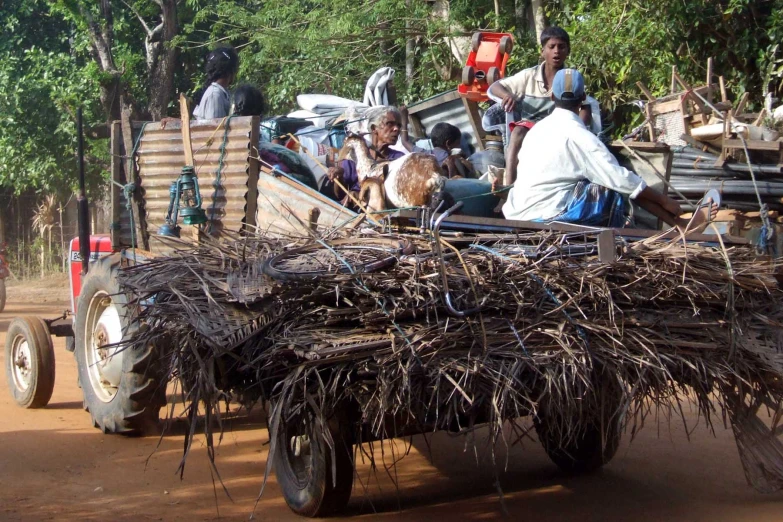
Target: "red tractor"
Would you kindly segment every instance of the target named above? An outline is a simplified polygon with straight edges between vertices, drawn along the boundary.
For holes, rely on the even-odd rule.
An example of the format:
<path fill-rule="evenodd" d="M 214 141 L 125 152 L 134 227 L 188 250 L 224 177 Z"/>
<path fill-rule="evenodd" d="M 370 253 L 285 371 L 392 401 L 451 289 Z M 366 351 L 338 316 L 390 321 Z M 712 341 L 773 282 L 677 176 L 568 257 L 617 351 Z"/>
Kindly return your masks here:
<path fill-rule="evenodd" d="M 5 355 L 6 377 L 13 398 L 21 406 L 27 408 L 41 408 L 46 406 L 52 395 L 55 379 L 55 356 L 51 336 L 66 337 L 66 350 L 74 352 L 77 364 L 79 384 L 83 391 L 85 409 L 89 410 L 94 425 L 105 432 L 144 433 L 155 427 L 159 420 L 159 410 L 165 403 L 165 380 L 154 371 L 155 354 L 152 346 L 142 351 L 125 349 L 118 344 L 135 327 L 129 323 L 130 310 L 125 295 L 121 293 L 116 277 L 120 265 L 131 262 L 122 251 L 114 251 L 109 235 L 89 235 L 89 219 L 87 201 L 84 195 L 84 178 L 80 113 L 79 124 L 80 133 L 79 150 L 80 164 L 79 237 L 71 241 L 69 251 L 71 310 L 54 319 L 26 316 L 15 318 L 9 326 L 6 336 Z"/>

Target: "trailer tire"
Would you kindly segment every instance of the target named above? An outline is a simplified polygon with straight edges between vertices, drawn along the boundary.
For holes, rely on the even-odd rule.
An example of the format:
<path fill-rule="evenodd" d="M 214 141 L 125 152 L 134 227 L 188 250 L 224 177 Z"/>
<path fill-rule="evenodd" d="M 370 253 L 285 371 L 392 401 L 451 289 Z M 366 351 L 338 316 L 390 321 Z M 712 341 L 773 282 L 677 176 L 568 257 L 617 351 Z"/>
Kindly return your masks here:
<path fill-rule="evenodd" d="M 55 357 L 52 340 L 46 323 L 38 317 L 28 316 L 13 319 L 6 334 L 5 355 L 6 376 L 12 397 L 19 406 L 30 409 L 46 407 L 52 395 L 55 379 Z"/>
<path fill-rule="evenodd" d="M 623 419 L 619 413 L 624 391 L 614 382 L 601 387 L 600 409 L 599 420 L 573 419 L 557 419 L 561 425 L 581 426 L 580 431 L 564 440 L 552 427 L 555 414 L 547 413 L 546 407 L 534 417 L 534 426 L 544 449 L 548 456 L 562 471 L 572 474 L 583 474 L 592 472 L 609 463 L 616 453 L 621 443 Z"/>
<path fill-rule="evenodd" d="M 6 300 L 7 296 L 5 280 L 4 278 L 0 278 L 0 313 L 3 312 L 6 304 Z"/>
<path fill-rule="evenodd" d="M 106 433 L 120 433 L 128 435 L 140 435 L 157 431 L 159 423 L 159 411 L 165 404 L 165 381 L 159 351 L 155 346 L 119 348 L 115 346 L 104 347 L 125 340 L 136 331 L 138 325 L 131 321 L 127 295 L 121 293 L 116 276 L 120 266 L 120 254 L 115 254 L 103 258 L 90 265 L 90 269 L 83 282 L 74 323 L 75 347 L 74 354 L 76 359 L 80 386 L 83 393 L 85 410 L 89 411 L 94 425 Z"/>
<path fill-rule="evenodd" d="M 352 439 L 348 436 L 349 424 L 339 413 L 327 421 L 327 428 L 334 444 L 333 449 L 326 441 L 321 430 L 314 429 L 316 415 L 307 407 L 305 413 L 294 417 L 287 422 L 281 422 L 277 429 L 274 467 L 278 482 L 285 500 L 290 509 L 300 516 L 309 517 L 322 517 L 337 514 L 344 510 L 350 498 L 352 488 L 354 468 L 352 450 Z"/>

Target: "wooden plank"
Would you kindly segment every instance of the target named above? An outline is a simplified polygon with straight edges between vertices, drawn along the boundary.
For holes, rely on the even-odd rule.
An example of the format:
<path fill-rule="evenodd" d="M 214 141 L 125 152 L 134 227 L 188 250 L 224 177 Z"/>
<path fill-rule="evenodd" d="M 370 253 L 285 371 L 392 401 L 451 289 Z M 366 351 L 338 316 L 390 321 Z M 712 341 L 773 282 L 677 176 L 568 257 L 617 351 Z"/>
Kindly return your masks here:
<path fill-rule="evenodd" d="M 481 119 L 478 108 L 478 104 L 474 101 L 470 101 L 465 98 L 462 98 L 463 105 L 468 115 L 468 118 L 472 128 L 477 145 L 477 149 L 482 151 L 486 149 L 483 141 L 485 137 L 485 133 L 481 124 Z"/>
<path fill-rule="evenodd" d="M 721 150 L 708 143 L 701 142 L 697 140 L 688 134 L 684 134 L 679 137 L 689 145 L 695 148 L 700 149 L 714 153 L 719 155 L 721 154 Z"/>
<path fill-rule="evenodd" d="M 141 199 L 139 178 L 136 167 L 136 159 L 133 154 L 134 144 L 134 137 L 133 126 L 130 119 L 130 110 L 124 110 L 121 114 L 121 123 L 122 137 L 124 148 L 124 153 L 127 159 L 124 163 L 125 169 L 125 182 L 134 184 L 136 188 L 132 195 L 131 210 L 135 228 L 132 232 L 135 236 L 135 245 L 131 245 L 145 250 L 149 250 L 149 242 L 147 237 L 145 224 L 142 220 L 142 216 L 140 208 Z"/>
<path fill-rule="evenodd" d="M 654 120 L 652 112 L 651 104 L 645 104 L 645 110 L 647 125 L 648 126 L 649 138 L 651 142 L 656 142 L 657 138 L 655 133 Z"/>
<path fill-rule="evenodd" d="M 677 83 L 675 78 L 677 74 L 677 69 L 676 65 L 672 65 L 672 76 L 670 88 L 670 92 L 673 94 L 678 91 L 677 90 Z"/>
<path fill-rule="evenodd" d="M 728 103 L 727 92 L 725 84 L 725 80 L 723 76 L 719 76 L 719 83 L 721 98 L 721 102 L 726 103 Z"/>
<path fill-rule="evenodd" d="M 603 263 L 613 263 L 616 259 L 616 255 L 615 234 L 613 229 L 602 230 L 598 235 L 598 253 L 599 261 Z"/>
<path fill-rule="evenodd" d="M 749 150 L 770 151 L 777 152 L 783 150 L 783 141 L 774 141 L 752 140 L 744 140 Z M 742 149 L 743 145 L 742 141 L 738 139 L 726 139 L 724 142 L 724 147 L 728 149 Z"/>
<path fill-rule="evenodd" d="M 670 151 L 669 145 L 664 143 L 644 142 L 636 142 L 628 141 L 624 143 L 617 140 L 610 144 L 610 149 L 615 148 L 613 149 L 623 150 L 626 146 L 629 148 L 645 152 L 666 152 Z"/>
<path fill-rule="evenodd" d="M 420 138 L 426 138 L 426 132 L 425 132 L 420 119 L 417 115 L 409 115 L 409 122 L 413 125 L 414 133 L 415 137 Z"/>
<path fill-rule="evenodd" d="M 714 73 L 713 68 L 713 58 L 709 57 L 707 61 L 707 72 L 706 85 L 711 88 Z M 708 97 L 707 99 L 711 102 L 712 100 Z"/>
<path fill-rule="evenodd" d="M 110 140 L 111 152 L 111 178 L 112 182 L 110 190 L 111 210 L 111 218 L 110 233 L 112 249 L 118 252 L 121 248 L 121 230 L 120 226 L 121 214 L 121 189 L 119 185 L 122 185 L 122 127 L 120 121 L 114 121 L 111 125 L 111 136 Z"/>
<path fill-rule="evenodd" d="M 250 232 L 254 231 L 256 226 L 258 183 L 258 179 L 260 166 L 258 158 L 257 144 L 259 143 L 260 125 L 260 116 L 254 116 L 251 123 L 250 140 L 250 147 L 247 172 L 247 191 L 245 200 L 246 202 L 243 230 Z"/>
<path fill-rule="evenodd" d="M 744 92 L 739 101 L 736 107 L 733 111 L 734 114 L 742 114 L 749 98 L 749 94 L 748 92 Z"/>
<path fill-rule="evenodd" d="M 179 98 L 182 126 L 181 130 L 182 132 L 182 140 L 185 157 L 185 166 L 194 166 L 192 146 L 190 123 L 190 114 L 187 99 L 184 94 L 181 93 Z"/>
<path fill-rule="evenodd" d="M 562 223 L 546 223 L 475 217 L 458 215 L 454 215 L 444 220 L 443 228 L 448 230 L 449 226 L 462 225 L 460 229 L 479 232 L 487 227 L 500 230 L 506 230 L 512 233 L 524 231 L 536 231 L 543 230 L 559 232 L 589 232 L 594 233 L 602 230 L 595 227 L 585 227 Z M 622 229 L 612 229 L 616 236 L 632 239 L 645 239 L 661 235 L 661 240 L 678 239 L 681 233 L 675 229 L 663 234 L 658 230 L 648 230 L 624 228 Z M 401 223 L 408 224 L 416 219 L 416 212 L 409 210 L 400 210 L 390 215 Z M 713 243 L 717 241 L 715 235 L 693 233 L 687 235 L 688 240 L 696 242 L 706 242 Z M 732 237 L 723 239 L 725 244 L 750 244 L 748 239 Z"/>
<path fill-rule="evenodd" d="M 460 98 L 458 91 L 454 90 L 434 97 L 430 99 L 408 107 L 409 115 L 424 111 L 445 103 L 456 100 Z"/>
<path fill-rule="evenodd" d="M 682 101 L 680 97 L 672 100 L 662 102 L 654 103 L 650 103 L 651 111 L 652 115 L 655 116 L 660 114 L 669 113 L 678 110 L 681 106 Z"/>
<path fill-rule="evenodd" d="M 637 87 L 642 91 L 649 101 L 655 101 L 655 98 L 646 86 L 640 81 L 639 81 L 637 82 L 636 83 Z"/>

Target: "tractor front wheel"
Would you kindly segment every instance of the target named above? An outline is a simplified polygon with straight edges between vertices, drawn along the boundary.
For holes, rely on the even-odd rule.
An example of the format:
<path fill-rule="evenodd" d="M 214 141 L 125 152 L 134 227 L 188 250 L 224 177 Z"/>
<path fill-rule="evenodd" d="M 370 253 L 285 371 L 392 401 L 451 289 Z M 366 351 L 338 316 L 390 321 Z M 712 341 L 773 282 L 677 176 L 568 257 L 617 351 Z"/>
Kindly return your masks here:
<path fill-rule="evenodd" d="M 41 318 L 29 316 L 16 318 L 11 323 L 6 334 L 5 355 L 5 361 L 7 381 L 13 398 L 17 404 L 25 408 L 42 408 L 47 405 L 52 395 L 55 379 L 55 358 L 52 340 L 46 323 Z"/>

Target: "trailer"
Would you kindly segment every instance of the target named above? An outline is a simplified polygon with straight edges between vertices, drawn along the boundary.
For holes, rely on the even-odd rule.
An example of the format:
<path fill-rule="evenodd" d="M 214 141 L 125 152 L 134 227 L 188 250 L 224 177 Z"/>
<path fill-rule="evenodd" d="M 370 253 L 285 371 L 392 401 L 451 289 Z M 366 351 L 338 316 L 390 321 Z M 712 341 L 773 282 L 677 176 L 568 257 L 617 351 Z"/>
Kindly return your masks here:
<path fill-rule="evenodd" d="M 175 228 L 180 238 L 190 238 L 194 244 L 231 238 L 238 234 L 250 237 L 260 234 L 312 238 L 315 231 L 349 225 L 355 228 L 364 226 L 372 217 L 351 211 L 298 182 L 260 164 L 255 147 L 259 138 L 259 117 L 235 117 L 216 120 L 134 124 L 117 122 L 112 125 L 112 227 L 109 235 L 88 236 L 84 227 L 71 244 L 69 255 L 73 313 L 52 319 L 24 317 L 12 321 L 6 340 L 6 370 L 13 397 L 24 408 L 45 408 L 54 386 L 55 358 L 51 336 L 64 336 L 76 359 L 85 406 L 95 426 L 107 433 L 142 434 L 156 431 L 166 399 L 165 386 L 170 374 L 160 356 L 162 345 L 123 347 L 123 342 L 145 327 L 131 320 L 145 304 L 131 301 L 118 284 L 119 271 L 171 253 L 174 246 L 168 237 Z M 314 411 L 301 411 L 286 422 L 278 422 L 271 436 L 278 480 L 288 505 L 297 513 L 310 517 L 338 513 L 350 499 L 353 480 L 353 444 L 373 439 L 371 434 L 360 440 L 355 437 L 357 412 L 355 408 L 334 412 L 324 430 L 313 431 Z M 589 241 L 579 255 L 595 255 L 605 264 L 614 262 L 621 242 L 664 241 L 675 236 L 654 230 L 618 229 L 587 229 L 575 225 L 531 223 L 460 215 L 459 206 L 394 211 L 383 217 L 390 230 L 422 231 L 423 237 L 446 235 L 457 245 L 483 244 L 475 237 L 502 237 L 545 231 L 562 234 L 587 234 Z M 536 415 L 536 426 L 547 453 L 558 466 L 569 471 L 591 471 L 612 459 L 621 438 L 620 422 L 615 417 L 603 419 L 565 445 L 547 429 L 545 415 Z M 381 271 L 410 253 L 403 240 L 380 240 L 367 248 L 379 257 L 364 268 Z M 696 234 L 687 239 L 694 244 L 747 245 L 747 239 Z M 443 276 L 443 302 L 455 318 L 470 314 L 450 301 L 447 277 Z M 268 262 L 264 272 L 279 281 L 290 281 L 283 263 Z M 197 207 L 204 210 L 203 223 L 195 212 L 192 223 L 177 221 L 177 210 Z M 393 435 L 450 428 L 434 424 L 405 427 Z M 285 256 L 312 255 L 312 245 L 289 251 Z M 608 388 L 604 399 L 608 405 L 619 401 L 616 389 Z M 183 182 L 183 163 L 192 149 L 191 171 Z M 187 194 L 198 200 L 198 205 L 182 205 Z M 439 239 L 432 244 L 442 260 Z M 124 150 L 131 161 L 122 162 Z"/>

